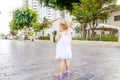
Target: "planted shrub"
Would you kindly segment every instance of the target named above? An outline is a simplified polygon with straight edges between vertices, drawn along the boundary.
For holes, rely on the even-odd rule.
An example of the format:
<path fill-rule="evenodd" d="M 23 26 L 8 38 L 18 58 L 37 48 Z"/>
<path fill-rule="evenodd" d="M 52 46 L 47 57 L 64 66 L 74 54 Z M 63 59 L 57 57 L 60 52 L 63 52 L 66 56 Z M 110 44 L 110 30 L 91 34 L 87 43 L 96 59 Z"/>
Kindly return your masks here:
<path fill-rule="evenodd" d="M 38 39 L 41 40 L 50 40 L 50 36 L 39 36 Z"/>
<path fill-rule="evenodd" d="M 112 35 L 101 35 L 101 37 L 100 39 L 100 35 L 96 35 L 94 38 L 90 37 L 85 39 L 78 37 L 80 36 L 72 38 L 72 40 L 82 40 L 95 41 L 110 41 L 117 42 L 118 40 L 118 36 Z"/>
<path fill-rule="evenodd" d="M 102 35 L 101 38 L 102 41 L 112 41 L 117 42 L 118 41 L 118 37 L 114 35 Z"/>

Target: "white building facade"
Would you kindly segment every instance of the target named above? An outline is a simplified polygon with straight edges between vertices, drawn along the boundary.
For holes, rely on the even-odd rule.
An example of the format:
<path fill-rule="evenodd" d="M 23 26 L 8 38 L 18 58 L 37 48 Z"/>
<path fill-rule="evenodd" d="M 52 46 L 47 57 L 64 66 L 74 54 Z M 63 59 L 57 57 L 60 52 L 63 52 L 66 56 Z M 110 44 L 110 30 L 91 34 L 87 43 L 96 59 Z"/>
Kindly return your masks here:
<path fill-rule="evenodd" d="M 110 14 L 110 18 L 108 19 L 106 24 L 117 27 L 118 31 L 118 40 L 120 43 L 120 11 L 115 11 Z"/>
<path fill-rule="evenodd" d="M 43 19 L 44 18 L 45 18 L 49 20 L 53 20 L 58 18 L 62 18 L 61 17 L 69 21 L 70 19 L 71 21 L 71 17 L 69 13 L 65 11 L 61 11 L 53 9 L 54 8 L 45 7 L 44 4 L 40 4 L 39 7 L 39 11 L 41 22 Z"/>
<path fill-rule="evenodd" d="M 28 6 L 29 3 L 28 0 L 22 0 L 22 6 Z"/>
<path fill-rule="evenodd" d="M 38 0 L 28 0 L 28 6 L 32 9 L 36 10 L 37 12 L 39 10 L 38 7 L 39 9 L 38 5 L 39 7 L 39 3 Z"/>
<path fill-rule="evenodd" d="M 120 11 L 116 11 L 111 13 L 109 18 L 106 23 L 106 24 L 111 25 L 118 27 L 120 27 Z"/>

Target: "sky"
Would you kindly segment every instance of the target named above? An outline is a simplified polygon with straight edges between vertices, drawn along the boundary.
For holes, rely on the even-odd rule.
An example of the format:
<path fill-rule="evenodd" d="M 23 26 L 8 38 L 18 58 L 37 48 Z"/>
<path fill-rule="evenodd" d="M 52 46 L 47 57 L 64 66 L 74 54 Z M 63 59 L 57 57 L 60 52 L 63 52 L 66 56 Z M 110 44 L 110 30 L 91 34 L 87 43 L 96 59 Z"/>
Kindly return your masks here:
<path fill-rule="evenodd" d="M 120 4 L 120 0 L 117 0 L 117 4 Z"/>
<path fill-rule="evenodd" d="M 9 28 L 9 23 L 11 20 L 11 16 L 10 12 L 11 12 L 15 9 L 22 6 L 22 0 L 0 0 L 0 12 L 1 10 L 0 19 L 0 33 L 8 34 L 10 29 Z M 120 0 L 118 0 L 117 4 L 120 4 Z"/>
<path fill-rule="evenodd" d="M 11 19 L 11 16 L 10 11 L 11 13 L 14 9 L 22 6 L 22 0 L 0 0 L 0 13 L 1 11 L 0 18 L 0 33 L 8 34 L 9 32 L 9 23 Z"/>

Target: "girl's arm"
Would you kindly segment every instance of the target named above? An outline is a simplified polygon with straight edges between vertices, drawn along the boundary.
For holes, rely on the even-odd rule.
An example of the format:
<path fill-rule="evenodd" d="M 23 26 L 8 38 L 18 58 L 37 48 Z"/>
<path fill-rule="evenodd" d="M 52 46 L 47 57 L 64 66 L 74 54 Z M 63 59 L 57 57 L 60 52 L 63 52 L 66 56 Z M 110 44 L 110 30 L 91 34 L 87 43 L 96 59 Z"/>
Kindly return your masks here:
<path fill-rule="evenodd" d="M 60 32 L 56 35 L 55 40 L 57 42 L 58 42 L 60 38 L 61 34 Z"/>

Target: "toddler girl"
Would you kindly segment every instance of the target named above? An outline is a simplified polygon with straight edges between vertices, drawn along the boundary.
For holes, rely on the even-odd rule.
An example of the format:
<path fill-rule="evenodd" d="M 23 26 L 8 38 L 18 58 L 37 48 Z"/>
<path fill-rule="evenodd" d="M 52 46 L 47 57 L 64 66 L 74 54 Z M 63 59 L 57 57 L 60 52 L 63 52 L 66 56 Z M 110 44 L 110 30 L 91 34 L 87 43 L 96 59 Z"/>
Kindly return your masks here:
<path fill-rule="evenodd" d="M 64 74 L 67 78 L 68 77 L 70 76 L 70 63 L 69 59 L 72 58 L 71 47 L 71 36 L 68 32 L 68 26 L 66 21 L 62 19 L 60 23 L 60 28 L 58 33 L 55 38 L 56 43 L 57 41 L 56 48 L 56 57 L 55 55 L 56 59 L 60 60 L 59 61 L 59 66 L 57 75 L 54 76 L 57 78 L 63 78 L 63 68 L 65 62 L 66 72 Z"/>

